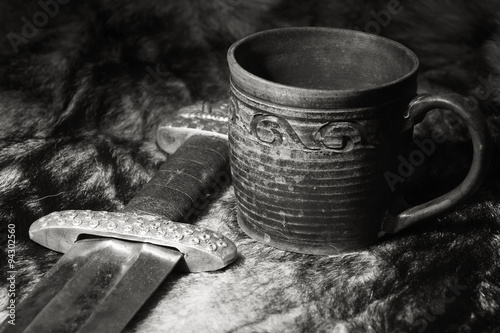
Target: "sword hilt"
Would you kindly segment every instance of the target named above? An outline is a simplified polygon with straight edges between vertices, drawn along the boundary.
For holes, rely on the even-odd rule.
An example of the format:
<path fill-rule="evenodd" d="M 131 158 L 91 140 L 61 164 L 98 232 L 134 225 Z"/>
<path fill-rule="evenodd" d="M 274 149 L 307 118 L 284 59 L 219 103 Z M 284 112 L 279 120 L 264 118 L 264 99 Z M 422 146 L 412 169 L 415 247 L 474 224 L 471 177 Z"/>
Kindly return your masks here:
<path fill-rule="evenodd" d="M 229 107 L 227 101 L 217 102 L 218 103 L 200 102 L 182 108 L 171 117 L 167 121 L 164 125 L 159 127 L 157 134 L 157 143 L 167 153 L 172 154 L 189 138 L 195 135 L 199 135 L 207 137 L 217 137 L 227 140 L 228 136 Z"/>
<path fill-rule="evenodd" d="M 158 132 L 158 143 L 162 148 L 173 153 L 151 179 L 120 213 L 81 211 L 55 212 L 34 222 L 30 229 L 30 237 L 42 245 L 60 252 L 64 252 L 83 235 L 100 236 L 149 243 L 176 248 L 184 254 L 186 266 L 189 271 L 215 270 L 224 267 L 236 258 L 236 246 L 228 239 L 212 231 L 175 222 L 188 222 L 193 215 L 201 212 L 208 204 L 208 198 L 216 193 L 230 183 L 228 142 L 226 135 L 206 135 L 212 130 L 220 129 L 227 125 L 227 117 L 214 116 L 214 110 L 203 104 L 197 113 L 188 108 L 181 109 L 177 114 L 177 118 L 185 118 L 180 122 L 174 122 L 175 126 L 161 127 Z M 198 127 L 192 128 L 191 123 L 200 123 L 197 119 L 203 120 L 203 131 Z M 226 104 L 221 104 L 215 113 L 221 113 Z M 179 232 L 167 232 L 172 229 Z M 180 128 L 183 123 L 186 127 Z"/>
<path fill-rule="evenodd" d="M 160 148 L 171 155 L 149 182 L 128 204 L 124 211 L 153 213 L 174 221 L 188 222 L 192 216 L 200 213 L 208 204 L 208 197 L 217 193 L 230 183 L 229 158 L 227 132 L 228 128 L 227 102 L 220 102 L 212 104 L 207 102 L 200 102 L 180 109 L 168 119 L 165 125 L 159 127 L 157 133 L 157 143 Z"/>
<path fill-rule="evenodd" d="M 123 211 L 160 215 L 172 221 L 188 222 L 190 218 L 205 209 L 208 204 L 208 197 L 215 194 L 230 183 L 228 143 L 227 139 L 197 135 L 188 138 L 173 155 L 169 156 L 167 160 L 147 184 L 143 188 L 129 203 Z"/>

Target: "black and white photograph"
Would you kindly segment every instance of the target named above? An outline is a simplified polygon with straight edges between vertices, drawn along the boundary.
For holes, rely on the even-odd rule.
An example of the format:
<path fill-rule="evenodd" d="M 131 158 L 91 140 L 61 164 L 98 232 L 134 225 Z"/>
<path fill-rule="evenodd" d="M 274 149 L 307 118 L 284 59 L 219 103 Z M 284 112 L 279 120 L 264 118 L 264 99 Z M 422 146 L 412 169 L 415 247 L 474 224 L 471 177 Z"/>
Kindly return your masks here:
<path fill-rule="evenodd" d="M 0 333 L 158 333 L 162 332 L 253 333 L 500 333 L 500 1 L 491 0 L 0 0 Z"/>

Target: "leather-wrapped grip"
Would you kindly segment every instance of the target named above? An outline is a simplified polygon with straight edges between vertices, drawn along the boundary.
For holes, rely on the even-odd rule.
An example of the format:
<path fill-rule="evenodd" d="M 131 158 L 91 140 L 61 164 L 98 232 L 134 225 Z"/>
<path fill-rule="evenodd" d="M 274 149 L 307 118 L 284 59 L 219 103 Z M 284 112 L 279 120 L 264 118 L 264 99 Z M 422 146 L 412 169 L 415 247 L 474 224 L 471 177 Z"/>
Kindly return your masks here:
<path fill-rule="evenodd" d="M 179 222 L 187 222 L 193 215 L 202 211 L 208 204 L 208 197 L 217 193 L 230 182 L 228 141 L 224 138 L 201 136 L 197 135 L 189 138 L 175 153 L 171 155 L 154 176 L 130 202 L 123 211 L 129 211 L 137 213 L 156 214 L 171 220 Z"/>

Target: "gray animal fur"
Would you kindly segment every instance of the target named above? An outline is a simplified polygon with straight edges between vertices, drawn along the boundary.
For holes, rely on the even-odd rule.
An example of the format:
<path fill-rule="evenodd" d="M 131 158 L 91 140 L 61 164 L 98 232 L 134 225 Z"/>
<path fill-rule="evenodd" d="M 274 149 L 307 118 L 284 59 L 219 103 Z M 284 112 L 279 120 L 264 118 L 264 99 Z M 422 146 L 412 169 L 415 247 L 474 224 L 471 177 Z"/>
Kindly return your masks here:
<path fill-rule="evenodd" d="M 42 9 L 37 1 L 0 2 L 0 198 L 1 246 L 5 252 L 7 224 L 16 224 L 17 300 L 21 299 L 60 256 L 31 243 L 27 238 L 27 228 L 33 220 L 56 210 L 73 209 L 116 210 L 128 202 L 167 157 L 159 151 L 154 142 L 155 129 L 169 113 L 200 100 L 218 101 L 227 97 L 228 71 L 225 59 L 226 48 L 237 39 L 255 31 L 281 26 L 310 25 L 365 29 L 367 23 L 375 19 L 372 13 L 386 9 L 387 1 L 191 0 L 101 1 L 93 0 L 61 4 L 56 14 L 30 38 L 13 48 L 11 32 L 22 36 L 23 17 L 29 20 Z M 498 163 L 500 64 L 500 6 L 497 1 L 400 1 L 402 8 L 379 33 L 399 41 L 414 50 L 421 60 L 420 91 L 455 91 L 475 98 L 487 118 L 494 141 L 495 156 L 488 180 L 475 196 L 448 214 L 380 242 L 368 250 L 339 256 L 310 256 L 283 252 L 253 241 L 240 231 L 235 220 L 235 200 L 231 187 L 221 194 L 195 222 L 223 233 L 237 242 L 241 256 L 231 267 L 219 272 L 171 276 L 126 329 L 131 332 L 495 332 L 500 326 L 500 205 Z M 407 184 L 416 201 L 431 198 L 458 183 L 470 163 L 470 146 L 463 126 L 454 126 L 448 113 L 437 110 L 415 131 L 422 138 L 437 129 L 446 133 L 447 140 Z M 6 278 L 2 278 L 2 291 L 6 291 Z M 6 262 L 2 259 L 2 272 L 6 272 Z"/>

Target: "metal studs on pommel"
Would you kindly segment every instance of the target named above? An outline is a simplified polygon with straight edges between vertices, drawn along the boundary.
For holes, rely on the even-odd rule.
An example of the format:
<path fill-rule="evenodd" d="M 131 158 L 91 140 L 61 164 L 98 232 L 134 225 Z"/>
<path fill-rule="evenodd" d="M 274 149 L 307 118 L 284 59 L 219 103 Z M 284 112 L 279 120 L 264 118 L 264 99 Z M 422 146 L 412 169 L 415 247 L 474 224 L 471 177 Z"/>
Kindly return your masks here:
<path fill-rule="evenodd" d="M 228 102 L 222 102 L 212 103 L 204 102 L 200 102 L 181 109 L 176 113 L 178 114 L 164 126 L 160 126 L 157 133 L 157 143 L 167 153 L 172 154 L 192 136 L 199 135 L 206 137 L 216 137 L 227 141 L 228 135 Z"/>
<path fill-rule="evenodd" d="M 237 258 L 237 247 L 221 234 L 177 221 L 188 221 L 193 209 L 199 211 L 208 204 L 207 196 L 230 182 L 226 106 L 223 102 L 211 106 L 205 102 L 183 109 L 171 117 L 165 125 L 158 129 L 158 145 L 171 155 L 135 198 L 120 212 L 65 211 L 52 213 L 34 222 L 30 229 L 30 237 L 42 245 L 65 254 L 35 287 L 31 294 L 18 306 L 18 311 L 23 314 L 9 332 L 104 332 L 109 333 L 121 331 L 132 317 L 178 263 L 186 270 L 192 272 L 216 270 L 225 267 Z M 0 332 L 8 328 L 5 323 Z"/>

